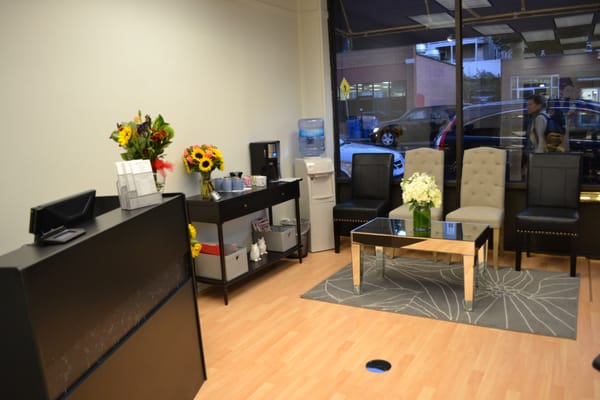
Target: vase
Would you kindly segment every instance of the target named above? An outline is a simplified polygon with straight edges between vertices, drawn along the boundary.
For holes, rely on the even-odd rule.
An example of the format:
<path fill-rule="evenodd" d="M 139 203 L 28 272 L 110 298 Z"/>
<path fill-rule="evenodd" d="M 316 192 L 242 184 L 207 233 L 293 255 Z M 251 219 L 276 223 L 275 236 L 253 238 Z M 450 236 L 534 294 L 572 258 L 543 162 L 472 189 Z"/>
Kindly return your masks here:
<path fill-rule="evenodd" d="M 416 205 L 413 210 L 413 232 L 415 236 L 420 237 L 430 237 L 431 231 L 431 211 L 430 207 L 426 206 L 422 206 Z"/>
<path fill-rule="evenodd" d="M 200 172 L 201 176 L 201 195 L 202 199 L 207 200 L 211 199 L 211 194 L 214 190 L 214 188 L 213 184 L 211 180 L 211 173 L 209 172 Z"/>
<path fill-rule="evenodd" d="M 155 171 L 153 174 L 154 179 L 157 191 L 161 193 L 165 191 L 164 190 L 166 182 L 166 175 L 164 176 L 160 173 Z"/>

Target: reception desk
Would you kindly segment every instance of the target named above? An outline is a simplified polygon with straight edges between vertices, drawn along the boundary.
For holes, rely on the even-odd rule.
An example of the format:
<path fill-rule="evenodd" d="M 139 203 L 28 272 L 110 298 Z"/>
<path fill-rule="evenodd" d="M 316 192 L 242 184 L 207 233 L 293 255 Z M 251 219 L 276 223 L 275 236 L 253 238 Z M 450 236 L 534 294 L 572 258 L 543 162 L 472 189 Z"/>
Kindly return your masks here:
<path fill-rule="evenodd" d="M 79 226 L 87 231 L 84 235 L 65 244 L 44 246 L 26 245 L 0 257 L 0 317 L 2 324 L 0 331 L 0 399 L 193 399 L 206 378 L 187 228 L 186 202 L 182 194 L 164 196 L 161 204 L 130 211 L 112 209 Z"/>

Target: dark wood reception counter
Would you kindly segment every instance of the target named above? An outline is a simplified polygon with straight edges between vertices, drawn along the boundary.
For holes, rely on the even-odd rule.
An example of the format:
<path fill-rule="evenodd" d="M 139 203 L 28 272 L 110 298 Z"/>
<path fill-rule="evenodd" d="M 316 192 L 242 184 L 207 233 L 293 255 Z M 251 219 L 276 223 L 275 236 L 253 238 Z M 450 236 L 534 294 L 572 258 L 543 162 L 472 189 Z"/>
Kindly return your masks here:
<path fill-rule="evenodd" d="M 82 236 L 62 245 L 26 245 L 0 257 L 0 318 L 2 322 L 0 337 L 0 399 L 145 399 L 154 398 L 193 399 L 206 378 L 188 235 L 185 197 L 180 194 L 164 196 L 161 204 L 130 211 L 112 209 L 80 225 L 87 232 Z"/>

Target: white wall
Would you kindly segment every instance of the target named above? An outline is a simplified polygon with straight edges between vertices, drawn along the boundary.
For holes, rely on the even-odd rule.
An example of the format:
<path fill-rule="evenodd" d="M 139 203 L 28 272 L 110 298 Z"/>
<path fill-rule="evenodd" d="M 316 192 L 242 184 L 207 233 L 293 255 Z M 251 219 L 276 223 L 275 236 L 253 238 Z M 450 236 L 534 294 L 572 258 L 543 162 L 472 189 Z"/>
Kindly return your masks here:
<path fill-rule="evenodd" d="M 320 54 L 327 35 L 307 38 L 318 44 L 303 44 L 301 23 L 307 11 L 298 12 L 297 4 L 314 4 L 309 21 L 322 20 L 322 0 L 131 0 L 80 1 L 76 0 L 0 0 L 0 119 L 2 123 L 3 153 L 0 159 L 0 184 L 3 190 L 0 212 L 0 254 L 32 241 L 28 227 L 29 207 L 94 187 L 99 195 L 115 195 L 114 161 L 119 160 L 119 147 L 108 138 L 116 122 L 130 119 L 139 110 L 154 116 L 160 112 L 175 130 L 174 142 L 167 150 L 167 159 L 175 164 L 175 170 L 168 175 L 166 190 L 191 195 L 200 191 L 196 178 L 186 174 L 180 161 L 183 148 L 192 144 L 213 143 L 225 154 L 225 171 L 250 169 L 248 142 L 277 139 L 282 143 L 282 176 L 292 176 L 293 158 L 297 153 L 296 121 L 304 114 L 303 79 L 312 80 L 311 74 L 300 74 L 300 54 L 315 51 Z M 323 93 L 315 95 L 321 103 Z M 308 57 L 307 63 L 320 59 Z"/>

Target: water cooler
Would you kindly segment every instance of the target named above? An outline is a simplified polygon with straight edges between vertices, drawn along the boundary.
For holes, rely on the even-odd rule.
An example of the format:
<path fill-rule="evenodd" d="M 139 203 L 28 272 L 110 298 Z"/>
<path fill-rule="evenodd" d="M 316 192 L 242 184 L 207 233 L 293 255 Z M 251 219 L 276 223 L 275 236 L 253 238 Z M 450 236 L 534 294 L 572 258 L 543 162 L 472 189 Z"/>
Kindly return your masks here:
<path fill-rule="evenodd" d="M 250 150 L 251 172 L 252 175 L 262 175 L 266 176 L 268 181 L 271 181 L 280 179 L 280 166 L 279 155 L 280 141 L 269 141 L 267 142 L 254 142 L 249 144 Z"/>
<path fill-rule="evenodd" d="M 300 182 L 300 213 L 302 218 L 309 220 L 310 226 L 310 234 L 309 249 L 312 252 L 334 249 L 333 220 L 332 211 L 335 204 L 335 198 L 334 169 L 333 162 L 330 158 L 320 157 L 295 158 L 294 172 L 295 176 L 303 179 Z"/>

